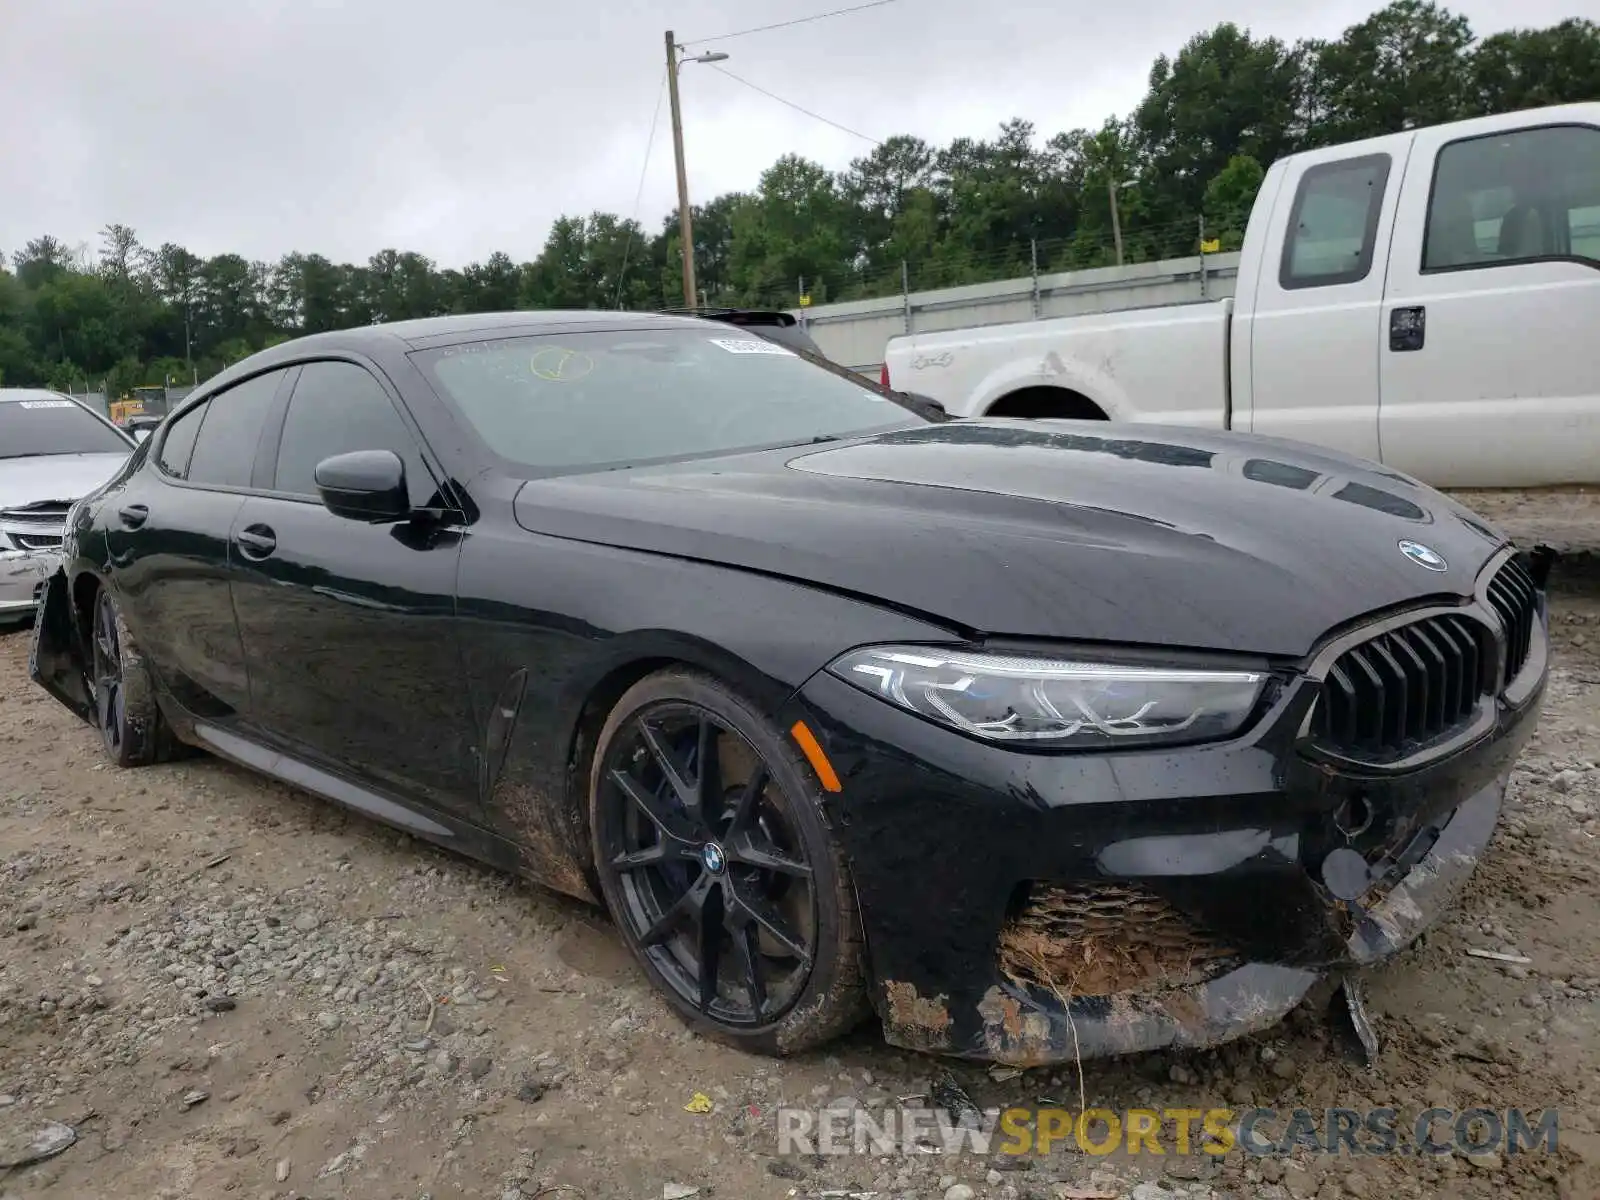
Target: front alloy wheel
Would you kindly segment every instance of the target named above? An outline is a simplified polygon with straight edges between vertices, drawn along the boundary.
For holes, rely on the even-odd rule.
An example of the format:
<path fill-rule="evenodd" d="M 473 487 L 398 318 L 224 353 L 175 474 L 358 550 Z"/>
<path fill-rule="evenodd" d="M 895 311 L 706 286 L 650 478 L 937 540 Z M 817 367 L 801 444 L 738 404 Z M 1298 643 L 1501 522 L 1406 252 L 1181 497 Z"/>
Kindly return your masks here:
<path fill-rule="evenodd" d="M 860 1018 L 864 996 L 858 918 L 842 862 L 818 816 L 814 783 L 794 750 L 735 694 L 707 677 L 672 671 L 646 680 L 624 697 L 601 734 L 592 779 L 591 819 L 597 867 L 606 901 L 635 955 L 672 1005 L 696 1027 L 752 1049 L 790 1052 L 827 1041 Z"/>

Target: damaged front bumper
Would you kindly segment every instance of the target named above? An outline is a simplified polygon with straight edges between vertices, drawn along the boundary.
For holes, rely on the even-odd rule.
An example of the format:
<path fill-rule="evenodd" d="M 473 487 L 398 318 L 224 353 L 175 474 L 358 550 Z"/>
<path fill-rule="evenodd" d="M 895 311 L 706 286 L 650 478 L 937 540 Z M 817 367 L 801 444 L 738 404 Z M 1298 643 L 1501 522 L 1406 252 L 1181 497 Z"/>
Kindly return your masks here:
<path fill-rule="evenodd" d="M 814 677 L 793 701 L 793 715 L 816 731 L 844 786 L 827 802 L 827 818 L 849 857 L 866 935 L 876 1004 L 888 1042 L 903 1047 L 1024 1067 L 1171 1047 L 1206 1047 L 1273 1026 L 1314 990 L 1397 955 L 1445 913 L 1491 841 L 1514 761 L 1538 721 L 1546 668 L 1542 601 L 1533 648 L 1514 685 L 1486 700 L 1467 738 L 1390 770 L 1333 766 L 1302 751 L 1320 684 L 1303 676 L 1290 681 L 1254 734 L 1238 743 L 1116 754 L 1026 754 L 962 739 L 826 675 Z"/>
<path fill-rule="evenodd" d="M 1150 991 L 1076 997 L 1006 981 L 993 984 L 976 1007 L 983 1023 L 979 1037 L 964 1047 L 946 1046 L 945 1051 L 1022 1066 L 1156 1049 L 1211 1046 L 1278 1024 L 1323 979 L 1327 969 L 1266 962 L 1250 962 L 1228 967 L 1206 981 Z M 1471 798 L 1454 812 L 1425 856 L 1370 909 L 1352 915 L 1351 932 L 1344 945 L 1345 961 L 1330 964 L 1335 971 L 1376 964 L 1404 949 L 1441 914 L 1475 868 L 1492 835 L 1506 788 L 1502 779 Z"/>

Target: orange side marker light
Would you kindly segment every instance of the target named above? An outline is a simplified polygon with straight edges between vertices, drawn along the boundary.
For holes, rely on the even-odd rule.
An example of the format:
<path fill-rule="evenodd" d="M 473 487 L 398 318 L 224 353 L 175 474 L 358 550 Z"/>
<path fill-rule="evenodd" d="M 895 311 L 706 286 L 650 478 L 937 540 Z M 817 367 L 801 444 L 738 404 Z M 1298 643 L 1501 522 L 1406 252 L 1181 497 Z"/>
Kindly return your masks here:
<path fill-rule="evenodd" d="M 792 736 L 814 770 L 823 788 L 830 793 L 838 793 L 843 789 L 840 780 L 815 736 L 803 721 L 795 721 L 790 731 Z"/>

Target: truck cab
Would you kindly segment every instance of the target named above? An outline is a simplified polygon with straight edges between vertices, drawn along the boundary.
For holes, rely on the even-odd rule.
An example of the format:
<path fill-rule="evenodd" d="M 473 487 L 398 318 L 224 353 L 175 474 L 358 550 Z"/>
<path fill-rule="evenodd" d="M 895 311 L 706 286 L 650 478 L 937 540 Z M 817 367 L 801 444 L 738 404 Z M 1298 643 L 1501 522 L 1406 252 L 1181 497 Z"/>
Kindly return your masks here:
<path fill-rule="evenodd" d="M 1274 163 L 1255 202 L 1244 243 L 1230 337 L 1233 425 L 1314 442 L 1376 459 L 1437 485 L 1490 486 L 1592 481 L 1600 470 L 1600 362 L 1591 340 L 1600 328 L 1600 105 L 1582 105 L 1484 118 L 1300 154 Z"/>

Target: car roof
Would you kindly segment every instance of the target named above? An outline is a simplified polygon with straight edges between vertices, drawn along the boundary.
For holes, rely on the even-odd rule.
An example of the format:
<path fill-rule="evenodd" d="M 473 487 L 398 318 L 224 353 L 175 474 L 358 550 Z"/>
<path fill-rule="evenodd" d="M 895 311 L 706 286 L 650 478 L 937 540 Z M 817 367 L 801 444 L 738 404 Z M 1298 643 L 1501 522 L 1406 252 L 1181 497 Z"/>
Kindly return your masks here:
<path fill-rule="evenodd" d="M 245 377 L 320 353 L 347 352 L 372 355 L 430 349 L 489 338 L 661 329 L 699 329 L 727 334 L 730 322 L 674 313 L 586 310 L 521 310 L 439 316 L 381 323 L 307 335 L 258 351 L 207 380 L 201 389 L 185 400 L 199 401 Z"/>
<path fill-rule="evenodd" d="M 321 334 L 282 344 L 280 348 L 296 346 L 325 338 L 353 346 L 365 341 L 397 339 L 414 349 L 487 335 L 514 336 L 521 334 L 595 332 L 614 330 L 717 325 L 693 318 L 649 313 L 576 310 L 547 310 L 462 314 L 414 319 L 353 328 L 330 334 Z"/>
<path fill-rule="evenodd" d="M 441 347 L 488 337 L 510 337 L 546 334 L 681 328 L 698 328 L 726 333 L 727 324 L 686 316 L 641 312 L 580 310 L 540 310 L 458 314 L 374 324 L 308 335 L 272 346 L 240 360 L 205 382 L 202 388 L 185 400 L 198 401 L 250 375 L 321 353 L 348 352 L 373 356 Z"/>
<path fill-rule="evenodd" d="M 67 395 L 46 389 L 30 388 L 0 388 L 0 402 L 7 402 L 41 400 L 59 400 L 72 399 Z"/>

